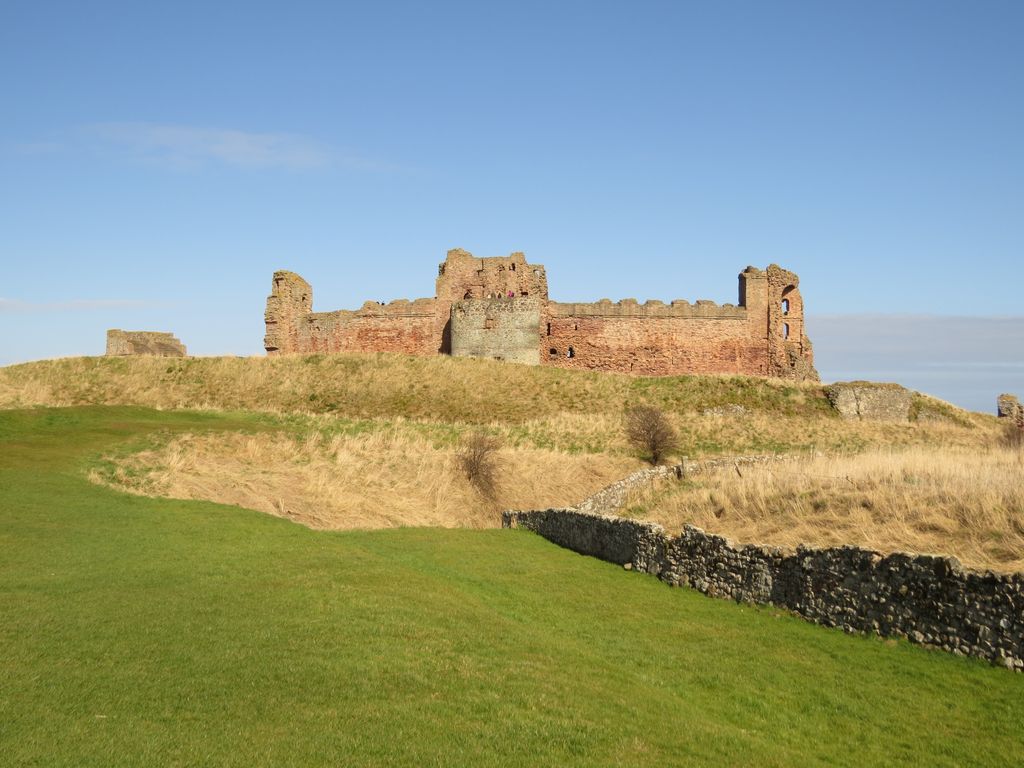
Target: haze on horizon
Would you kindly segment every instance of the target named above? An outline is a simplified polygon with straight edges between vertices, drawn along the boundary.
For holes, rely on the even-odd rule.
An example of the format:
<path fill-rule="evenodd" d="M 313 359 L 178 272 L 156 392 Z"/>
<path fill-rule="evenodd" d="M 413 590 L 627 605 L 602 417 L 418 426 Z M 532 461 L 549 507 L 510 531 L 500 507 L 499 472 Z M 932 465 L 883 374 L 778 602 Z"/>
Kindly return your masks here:
<path fill-rule="evenodd" d="M 735 303 L 735 275 L 746 266 L 776 262 L 800 275 L 818 368 L 824 379 L 893 380 L 975 410 L 991 411 L 1000 391 L 1024 393 L 1024 309 L 1019 296 L 1024 213 L 1024 5 L 1016 2 L 868 2 L 842 7 L 811 3 L 379 3 L 82 4 L 15 0 L 0 7 L 0 83 L 13 106 L 0 128 L 0 363 L 101 352 L 107 327 L 173 331 L 196 354 L 260 354 L 263 305 L 274 269 L 293 269 L 313 283 L 316 309 L 356 308 L 364 301 L 432 295 L 436 265 L 451 246 L 490 256 L 517 250 L 549 268 L 551 295 L 561 300 L 707 298 Z"/>

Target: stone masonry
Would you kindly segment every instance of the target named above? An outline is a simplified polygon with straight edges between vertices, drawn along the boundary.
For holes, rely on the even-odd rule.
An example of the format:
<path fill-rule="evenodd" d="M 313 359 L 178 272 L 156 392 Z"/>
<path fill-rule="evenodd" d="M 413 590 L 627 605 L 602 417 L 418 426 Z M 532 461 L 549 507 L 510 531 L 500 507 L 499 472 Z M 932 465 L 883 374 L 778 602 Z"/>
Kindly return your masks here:
<path fill-rule="evenodd" d="M 848 419 L 904 422 L 908 421 L 912 399 L 912 392 L 898 384 L 878 383 L 858 381 L 854 382 L 837 382 L 824 389 L 831 404 L 840 415 Z"/>
<path fill-rule="evenodd" d="M 185 346 L 169 332 L 135 331 L 126 331 L 118 329 L 107 330 L 106 351 L 106 356 L 149 355 L 167 357 L 187 357 L 187 352 Z"/>
<path fill-rule="evenodd" d="M 1024 575 L 966 571 L 955 558 L 897 553 L 886 555 L 855 547 L 814 548 L 800 547 L 793 553 L 757 545 L 736 546 L 724 538 L 687 525 L 678 536 L 669 536 L 660 525 L 612 516 L 609 512 L 621 505 L 627 490 L 660 477 L 690 473 L 695 467 L 689 465 L 642 470 L 600 492 L 577 508 L 503 512 L 503 527 L 528 529 L 565 548 L 654 575 L 673 586 L 690 586 L 707 595 L 751 603 L 772 604 L 792 611 L 811 621 L 850 632 L 869 632 L 906 637 L 912 641 L 958 654 L 981 657 L 1012 670 L 1024 671 Z"/>
<path fill-rule="evenodd" d="M 997 399 L 997 416 L 1000 418 L 1006 418 L 1018 423 L 1024 422 L 1024 405 L 1021 404 L 1016 396 L 1011 394 L 1001 394 Z"/>
<path fill-rule="evenodd" d="M 522 252 L 503 257 L 479 258 L 455 248 L 439 267 L 434 298 L 365 303 L 359 310 L 312 312 L 312 286 L 294 272 L 276 271 L 267 305 L 265 347 L 269 355 L 349 352 L 396 352 L 421 355 L 450 354 L 571 368 L 655 375 L 726 373 L 817 380 L 811 345 L 804 331 L 804 310 L 797 275 L 773 264 L 763 270 L 748 266 L 739 276 L 739 303 L 719 305 L 706 300 L 638 303 L 635 299 L 589 303 L 562 303 L 549 300 L 545 267 L 527 262 Z"/>

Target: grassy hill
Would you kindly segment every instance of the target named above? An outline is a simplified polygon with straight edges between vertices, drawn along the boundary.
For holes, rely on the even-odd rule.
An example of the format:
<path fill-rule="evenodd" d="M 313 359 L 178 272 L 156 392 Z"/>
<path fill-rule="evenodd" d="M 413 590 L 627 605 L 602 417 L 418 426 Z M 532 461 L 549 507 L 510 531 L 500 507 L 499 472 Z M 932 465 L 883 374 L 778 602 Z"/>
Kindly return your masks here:
<path fill-rule="evenodd" d="M 869 445 L 935 444 L 984 445 L 994 440 L 996 418 L 962 411 L 940 401 L 917 395 L 913 404 L 914 422 L 900 425 L 842 421 L 831 408 L 821 386 L 737 376 L 642 377 L 513 365 L 487 360 L 445 357 L 414 357 L 390 354 L 348 354 L 268 358 L 69 358 L 0 368 L 0 407 L 101 404 L 319 414 L 350 419 L 411 420 L 450 425 L 490 425 L 515 443 L 571 451 L 623 453 L 629 450 L 621 440 L 621 416 L 627 406 L 638 403 L 652 404 L 672 416 L 683 437 L 681 453 L 690 456 L 810 449 L 859 449 Z"/>
<path fill-rule="evenodd" d="M 487 360 L 351 354 L 272 358 L 77 358 L 0 368 L 0 406 L 107 404 L 259 412 L 260 433 L 156 434 L 95 461 L 89 475 L 96 481 L 134 493 L 235 504 L 324 529 L 375 528 L 408 525 L 495 527 L 500 509 L 571 506 L 642 464 L 623 434 L 623 413 L 628 406 L 646 402 L 664 411 L 681 435 L 678 458 L 698 459 L 717 454 L 798 454 L 800 461 L 744 474 L 718 473 L 633 502 L 631 512 L 677 530 L 687 522 L 739 540 L 784 546 L 854 544 L 886 551 L 923 551 L 955 555 L 971 567 L 1013 571 L 1024 562 L 1023 496 L 1018 453 L 997 451 L 999 428 L 995 417 L 969 413 L 922 395 L 915 395 L 910 423 L 844 421 L 830 408 L 822 386 L 733 376 L 637 377 L 510 365 Z M 501 442 L 498 494 L 485 500 L 470 486 L 458 465 L 459 445 L 481 427 Z"/>
<path fill-rule="evenodd" d="M 917 765 L 1000 766 L 1024 763 L 1024 678 L 981 663 L 877 638 L 852 637 L 773 612 L 711 599 L 563 550 L 523 531 L 411 529 L 367 532 L 320 532 L 236 507 L 126 495 L 90 482 L 84 476 L 97 459 L 159 433 L 175 435 L 279 429 L 264 416 L 235 413 L 160 412 L 136 407 L 77 407 L 0 412 L 0 754 L 10 766 L 221 765 L 257 766 L 360 765 L 424 766 L 473 765 Z"/>

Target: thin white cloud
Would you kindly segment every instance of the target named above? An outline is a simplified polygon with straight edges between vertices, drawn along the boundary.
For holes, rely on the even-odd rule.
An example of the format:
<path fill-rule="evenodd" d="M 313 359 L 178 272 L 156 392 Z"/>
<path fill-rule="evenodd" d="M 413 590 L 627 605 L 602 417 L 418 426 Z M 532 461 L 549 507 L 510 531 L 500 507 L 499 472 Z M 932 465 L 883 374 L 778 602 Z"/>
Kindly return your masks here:
<path fill-rule="evenodd" d="M 156 302 L 143 300 L 123 299 L 82 299 L 48 302 L 32 302 L 15 299 L 0 298 L 0 314 L 14 314 L 48 312 L 85 311 L 132 308 L 133 309 L 163 307 L 170 306 L 165 302 Z"/>
<path fill-rule="evenodd" d="M 255 132 L 232 129 L 218 129 L 175 124 L 164 124 L 141 122 L 112 122 L 86 126 L 86 134 L 98 140 L 107 148 L 126 153 L 138 161 L 182 169 L 191 169 L 214 165 L 245 169 L 313 170 L 334 167 L 376 171 L 393 170 L 390 166 L 338 150 L 306 136 L 286 133 Z"/>

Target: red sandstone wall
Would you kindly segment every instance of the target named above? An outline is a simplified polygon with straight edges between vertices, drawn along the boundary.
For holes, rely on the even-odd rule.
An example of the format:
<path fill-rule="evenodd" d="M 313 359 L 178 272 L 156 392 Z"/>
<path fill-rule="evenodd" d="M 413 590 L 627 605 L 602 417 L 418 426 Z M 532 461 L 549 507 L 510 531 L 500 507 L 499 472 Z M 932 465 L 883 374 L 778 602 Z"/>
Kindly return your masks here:
<path fill-rule="evenodd" d="M 666 318 L 634 317 L 550 317 L 545 325 L 541 341 L 542 364 L 565 368 L 625 372 L 643 375 L 664 375 L 726 373 L 765 375 L 767 371 L 765 339 L 752 337 L 748 319 Z M 574 356 L 568 357 L 570 346 Z"/>
<path fill-rule="evenodd" d="M 796 275 L 773 264 L 763 271 L 749 266 L 739 277 L 740 306 L 682 302 L 638 304 L 632 300 L 586 304 L 563 304 L 548 301 L 545 268 L 527 263 L 523 254 L 481 259 L 461 250 L 452 250 L 439 269 L 435 298 L 378 305 L 370 301 L 359 310 L 311 314 L 312 295 L 308 284 L 294 273 L 276 272 L 266 314 L 268 354 L 357 351 L 372 352 L 382 351 L 425 355 L 450 352 L 450 320 L 452 303 L 468 297 L 480 299 L 492 296 L 528 296 L 542 303 L 538 342 L 541 363 L 565 368 L 613 371 L 650 375 L 728 373 L 816 379 L 811 348 L 803 330 L 803 304 Z"/>
<path fill-rule="evenodd" d="M 414 303 L 398 302 L 405 306 L 366 304 L 362 310 L 310 314 L 300 323 L 298 333 L 298 352 L 334 353 L 348 351 L 361 352 L 391 352 L 422 355 L 438 354 L 440 344 L 435 332 L 434 300 L 422 298 Z"/>

